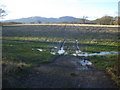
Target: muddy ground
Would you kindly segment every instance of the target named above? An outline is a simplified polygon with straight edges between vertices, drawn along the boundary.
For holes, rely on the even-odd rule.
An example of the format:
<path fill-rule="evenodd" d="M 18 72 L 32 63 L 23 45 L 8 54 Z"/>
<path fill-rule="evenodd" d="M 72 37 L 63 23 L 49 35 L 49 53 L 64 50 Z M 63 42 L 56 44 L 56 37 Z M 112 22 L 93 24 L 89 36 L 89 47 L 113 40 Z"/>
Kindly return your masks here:
<path fill-rule="evenodd" d="M 8 77 L 10 79 L 3 82 L 3 88 L 38 88 L 116 88 L 116 86 L 112 80 L 111 81 L 109 74 L 108 76 L 104 70 L 99 70 L 97 69 L 93 66 L 89 67 L 85 66 L 80 66 L 82 65 L 78 62 L 82 59 L 78 59 L 77 57 L 71 56 L 59 56 L 54 62 L 45 64 L 41 64 L 35 67 L 32 67 L 30 71 L 32 72 L 22 75 L 21 73 L 20 75 L 18 74 L 5 75 L 4 77 Z"/>

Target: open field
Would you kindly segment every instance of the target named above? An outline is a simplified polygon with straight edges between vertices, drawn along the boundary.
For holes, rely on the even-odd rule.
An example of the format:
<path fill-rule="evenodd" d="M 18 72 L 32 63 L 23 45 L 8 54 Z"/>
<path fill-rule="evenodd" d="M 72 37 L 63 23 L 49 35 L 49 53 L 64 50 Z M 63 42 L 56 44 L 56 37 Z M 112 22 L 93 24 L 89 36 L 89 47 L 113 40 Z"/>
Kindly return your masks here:
<path fill-rule="evenodd" d="M 50 48 L 51 50 L 53 46 L 56 46 L 60 48 L 60 43 L 58 42 L 63 42 L 61 41 L 66 40 L 66 43 L 64 47 L 66 51 L 68 45 L 71 50 L 71 52 L 75 52 L 76 48 L 75 47 L 75 40 L 77 40 L 79 41 L 78 45 L 79 45 L 81 51 L 91 53 L 95 53 L 103 51 L 117 51 L 118 53 L 118 46 L 120 45 L 120 41 L 118 35 L 119 34 L 118 27 L 114 26 L 104 26 L 86 25 L 78 26 L 74 24 L 72 25 L 63 25 L 59 24 L 59 25 L 54 24 L 50 24 L 30 25 L 26 24 L 28 25 L 23 24 L 25 25 L 15 25 L 3 26 L 2 34 L 2 38 L 3 42 L 2 48 L 3 56 L 2 54 L 3 62 L 3 67 L 11 66 L 11 62 L 13 64 L 14 68 L 23 66 L 29 69 L 24 69 L 26 70 L 31 69 L 31 68 L 39 66 L 41 64 L 46 64 L 44 63 L 50 64 L 48 63 L 53 62 L 61 55 L 54 55 L 50 54 Z M 112 70 L 116 72 L 117 72 L 117 70 L 115 71 L 117 64 L 118 55 L 102 55 L 100 56 L 93 56 L 87 57 L 85 58 L 89 60 L 93 63 L 96 68 L 104 70 Z M 35 50 L 31 50 L 34 48 L 39 48 L 47 50 L 42 52 Z M 5 73 L 8 73 L 13 72 L 11 68 L 7 68 L 11 70 L 7 70 L 5 67 Z M 4 80 L 8 83 L 11 77 L 7 78 L 5 76 Z M 82 58 L 78 56 L 77 58 L 80 58 L 78 59 Z M 19 72 L 16 73 L 19 75 Z M 70 55 L 69 55 L 67 56 L 72 56 Z"/>

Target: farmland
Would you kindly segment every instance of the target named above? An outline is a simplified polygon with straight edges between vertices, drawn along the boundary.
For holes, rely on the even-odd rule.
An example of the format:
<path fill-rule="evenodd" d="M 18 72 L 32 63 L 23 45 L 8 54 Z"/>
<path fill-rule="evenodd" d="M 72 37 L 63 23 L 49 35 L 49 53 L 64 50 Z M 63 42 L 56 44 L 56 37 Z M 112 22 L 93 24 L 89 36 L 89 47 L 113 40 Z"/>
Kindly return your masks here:
<path fill-rule="evenodd" d="M 9 25 L 3 26 L 2 35 L 2 50 L 3 56 L 2 54 L 3 62 L 3 66 L 8 65 L 14 64 L 15 68 L 19 66 L 23 65 L 27 68 L 30 68 L 39 66 L 41 64 L 48 64 L 55 61 L 60 55 L 54 55 L 50 54 L 50 48 L 51 50 L 53 46 L 58 46 L 56 47 L 60 48 L 60 43 L 58 42 L 63 42 L 61 41 L 66 40 L 65 46 L 64 47 L 66 51 L 68 45 L 71 50 L 71 52 L 74 52 L 76 48 L 74 47 L 75 45 L 75 40 L 77 40 L 79 41 L 78 45 L 79 45 L 81 51 L 91 53 L 98 53 L 104 51 L 108 52 L 113 51 L 119 52 L 118 51 L 118 46 L 120 45 L 120 41 L 118 36 L 119 30 L 118 32 L 118 27 L 108 26 L 109 27 L 105 26 L 79 25 L 79 26 L 72 24 L 74 25 L 65 25 L 67 24 L 61 25 L 54 25 L 46 24 L 44 25 L 41 24 L 37 25 Z M 94 62 L 95 67 L 102 70 L 114 71 L 117 72 L 116 67 L 115 67 L 117 64 L 118 55 L 102 55 L 100 56 L 94 56 L 86 57 L 86 59 L 89 59 L 93 64 Z M 34 48 L 39 48 L 47 50 L 42 52 L 35 50 L 31 50 Z M 5 78 L 5 82 L 8 82 L 9 80 Z M 9 73 L 9 70 L 6 70 L 5 73 Z M 78 56 L 77 56 L 77 58 L 82 58 Z M 113 80 L 114 79 L 116 81 L 114 76 Z M 71 56 L 70 54 L 67 56 Z M 8 68 L 11 70 L 13 69 Z"/>

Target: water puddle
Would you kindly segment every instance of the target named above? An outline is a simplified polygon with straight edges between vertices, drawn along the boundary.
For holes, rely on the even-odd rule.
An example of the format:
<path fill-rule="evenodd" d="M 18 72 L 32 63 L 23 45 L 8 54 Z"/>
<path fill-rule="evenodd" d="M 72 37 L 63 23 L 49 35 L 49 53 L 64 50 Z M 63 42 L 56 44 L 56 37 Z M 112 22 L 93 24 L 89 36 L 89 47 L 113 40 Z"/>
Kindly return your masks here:
<path fill-rule="evenodd" d="M 74 52 L 78 53 L 83 52 L 81 50 L 77 50 Z"/>
<path fill-rule="evenodd" d="M 49 52 L 53 55 L 56 55 L 56 52 Z"/>
<path fill-rule="evenodd" d="M 78 62 L 82 65 L 81 66 L 76 68 L 78 70 L 89 70 L 92 69 L 88 67 L 93 65 L 92 62 L 91 62 L 87 60 L 81 60 Z"/>
<path fill-rule="evenodd" d="M 36 50 L 42 52 L 43 51 L 47 51 L 44 49 L 40 49 L 38 48 L 34 49 L 36 48 L 32 48 L 32 50 Z"/>
<path fill-rule="evenodd" d="M 64 55 L 67 55 L 68 53 L 69 52 L 65 52 Z"/>
<path fill-rule="evenodd" d="M 119 53 L 120 52 L 115 52 L 111 51 L 113 52 L 105 52 L 95 53 L 91 53 L 89 54 L 86 52 L 82 54 L 76 54 L 78 53 L 71 54 L 74 56 L 87 56 L 85 57 L 89 56 L 100 55 L 110 55 L 114 54 L 118 55 Z"/>
<path fill-rule="evenodd" d="M 58 49 L 58 54 L 60 54 L 60 55 L 65 53 L 65 50 L 63 49 L 59 50 Z"/>
<path fill-rule="evenodd" d="M 36 49 L 39 51 L 45 51 L 42 49 Z"/>
<path fill-rule="evenodd" d="M 56 49 L 59 48 L 55 46 L 54 48 Z"/>
<path fill-rule="evenodd" d="M 82 60 L 78 62 L 83 66 L 87 66 L 85 65 L 91 66 L 92 64 L 90 61 L 86 60 Z"/>
<path fill-rule="evenodd" d="M 109 52 L 105 52 L 95 53 L 91 53 L 83 52 L 80 50 L 76 50 L 75 53 L 74 53 L 70 55 L 77 56 L 83 56 L 87 57 L 88 56 L 101 55 L 110 55 L 115 54 L 116 55 L 120 54 L 120 52 L 115 52 L 113 51 Z M 66 52 L 62 47 L 60 50 L 56 51 L 53 52 L 53 51 L 49 53 L 55 55 L 58 53 L 59 55 L 63 55 L 61 54 L 66 55 L 70 53 L 68 52 Z M 44 49 L 36 48 L 32 48 L 32 50 L 36 50 L 42 52 L 43 51 L 47 51 Z M 59 47 L 54 47 L 56 49 Z"/>

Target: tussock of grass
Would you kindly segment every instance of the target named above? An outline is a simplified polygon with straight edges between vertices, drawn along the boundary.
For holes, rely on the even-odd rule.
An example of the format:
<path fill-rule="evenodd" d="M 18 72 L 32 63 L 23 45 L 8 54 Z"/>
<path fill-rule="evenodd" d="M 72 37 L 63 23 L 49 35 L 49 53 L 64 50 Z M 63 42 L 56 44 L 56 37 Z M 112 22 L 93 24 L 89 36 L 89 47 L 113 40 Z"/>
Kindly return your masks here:
<path fill-rule="evenodd" d="M 21 63 L 13 62 L 9 60 L 6 59 L 8 58 L 3 58 L 2 65 L 2 77 L 3 75 L 2 80 L 3 86 L 4 88 L 11 87 L 20 87 L 21 84 L 23 84 L 22 81 L 23 80 L 25 79 L 22 77 L 25 77 L 32 73 L 31 67 L 29 65 L 22 62 Z M 16 79 L 21 78 L 21 80 L 19 81 Z"/>
<path fill-rule="evenodd" d="M 113 81 L 115 81 L 115 82 L 119 88 L 120 86 L 120 72 L 117 71 L 117 68 L 110 67 L 112 68 L 107 68 L 107 71 L 109 75 L 111 75 Z"/>
<path fill-rule="evenodd" d="M 21 62 L 20 63 L 14 62 L 7 60 L 7 58 L 3 58 L 2 65 L 2 70 L 3 68 L 2 72 L 3 70 L 3 74 L 15 73 L 18 72 L 16 73 L 21 73 L 22 70 L 23 71 L 27 71 L 25 72 L 29 71 L 25 68 L 29 67 L 29 65 L 25 63 Z M 20 70 L 21 70 L 21 71 L 20 71 Z"/>
<path fill-rule="evenodd" d="M 74 72 L 71 72 L 70 75 L 72 76 L 76 76 L 78 75 Z"/>

